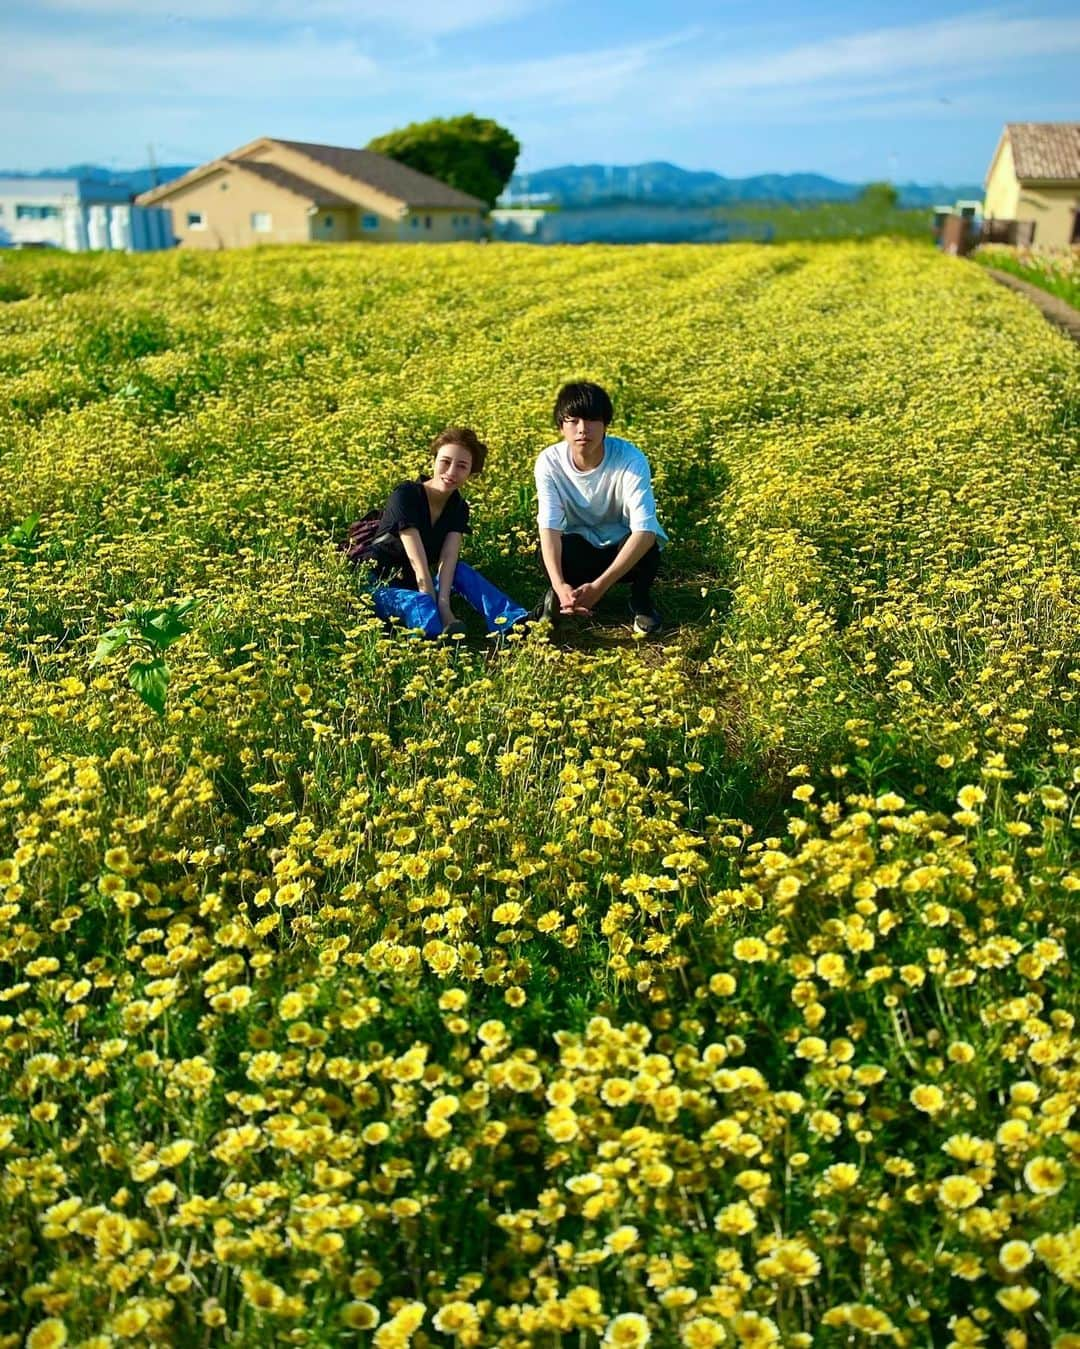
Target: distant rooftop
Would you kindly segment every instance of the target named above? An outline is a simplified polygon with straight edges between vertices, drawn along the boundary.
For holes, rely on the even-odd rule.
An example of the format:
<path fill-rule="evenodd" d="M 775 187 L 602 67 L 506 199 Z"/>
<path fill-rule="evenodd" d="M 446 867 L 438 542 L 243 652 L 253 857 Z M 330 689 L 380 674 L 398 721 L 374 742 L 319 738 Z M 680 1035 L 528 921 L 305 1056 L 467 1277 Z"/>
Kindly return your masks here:
<path fill-rule="evenodd" d="M 329 189 L 271 163 L 260 161 L 243 159 L 227 161 L 266 181 L 273 183 L 296 195 L 320 206 L 330 207 L 353 206 L 352 202 Z"/>
<path fill-rule="evenodd" d="M 72 176 L 36 177 L 2 176 L 0 180 L 0 195 L 7 197 L 18 197 L 25 202 L 51 202 L 65 198 L 91 204 L 100 203 L 107 204 L 127 202 L 131 200 L 131 192 L 127 185 L 110 183 L 96 178 L 81 178 Z"/>
<path fill-rule="evenodd" d="M 236 169 L 256 172 L 267 180 L 320 204 L 357 204 L 346 197 L 314 183 L 307 176 L 274 165 L 272 160 L 257 158 L 277 146 L 293 151 L 307 159 L 317 174 L 317 165 L 380 192 L 413 209 L 438 208 L 486 210 L 486 202 L 373 151 L 263 137 L 189 171 L 181 177 L 140 194 L 140 204 L 156 204 L 187 188 L 213 170 Z"/>
<path fill-rule="evenodd" d="M 334 171 L 374 188 L 413 207 L 484 208 L 486 204 L 479 199 L 451 187 L 437 179 L 373 151 L 283 140 L 275 137 L 270 140 L 299 152 Z"/>
<path fill-rule="evenodd" d="M 1019 122 L 1007 124 L 1006 128 L 1012 148 L 1016 175 L 1019 180 L 1050 181 L 1080 181 L 1080 122 L 1048 123 Z"/>

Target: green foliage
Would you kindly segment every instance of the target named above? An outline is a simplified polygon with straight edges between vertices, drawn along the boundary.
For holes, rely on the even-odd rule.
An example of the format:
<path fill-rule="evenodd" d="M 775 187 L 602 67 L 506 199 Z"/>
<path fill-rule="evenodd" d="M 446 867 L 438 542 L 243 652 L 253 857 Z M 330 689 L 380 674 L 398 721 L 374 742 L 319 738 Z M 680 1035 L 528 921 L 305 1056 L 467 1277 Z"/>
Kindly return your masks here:
<path fill-rule="evenodd" d="M 199 602 L 192 597 L 161 607 L 150 607 L 132 603 L 124 607 L 127 617 L 99 638 L 92 664 L 101 664 L 125 647 L 145 658 L 132 660 L 128 668 L 129 685 L 158 716 L 164 715 L 170 675 L 162 653 L 191 630 L 187 620 Z"/>
<path fill-rule="evenodd" d="M 392 131 L 372 140 L 367 148 L 436 178 L 452 187 L 477 197 L 492 206 L 512 174 L 521 146 L 511 132 L 492 120 L 467 114 L 447 119 L 438 118 Z"/>
<path fill-rule="evenodd" d="M 715 215 L 725 221 L 768 227 L 768 240 L 773 243 L 820 240 L 866 239 L 886 236 L 920 240 L 930 245 L 932 241 L 930 219 L 926 210 L 904 208 L 860 201 L 816 203 L 802 206 L 787 204 L 751 204 L 717 208 Z"/>
<path fill-rule="evenodd" d="M 38 544 L 38 529 L 40 514 L 35 512 L 29 515 L 19 524 L 13 527 L 6 535 L 0 536 L 0 541 L 24 554 L 30 554 L 35 550 Z"/>
<path fill-rule="evenodd" d="M 894 185 L 887 181 L 875 181 L 865 185 L 860 193 L 860 200 L 865 203 L 880 208 L 891 208 L 897 205 L 899 194 Z"/>
<path fill-rule="evenodd" d="M 1074 249 L 1069 252 L 1042 252 L 1035 249 L 1019 248 L 1003 245 L 983 245 L 971 256 L 983 265 L 1005 271 L 1053 295 L 1080 311 L 1080 250 Z"/>

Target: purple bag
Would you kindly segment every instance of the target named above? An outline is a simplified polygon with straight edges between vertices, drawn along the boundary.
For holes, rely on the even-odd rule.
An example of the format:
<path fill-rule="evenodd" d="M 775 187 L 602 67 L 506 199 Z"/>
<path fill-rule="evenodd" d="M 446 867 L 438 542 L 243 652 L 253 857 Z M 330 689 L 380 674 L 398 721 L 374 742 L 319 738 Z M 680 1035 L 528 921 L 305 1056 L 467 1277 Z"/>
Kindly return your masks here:
<path fill-rule="evenodd" d="M 340 546 L 347 560 L 354 565 L 362 562 L 379 533 L 378 528 L 382 515 L 382 510 L 372 510 L 348 527 L 346 539 Z"/>

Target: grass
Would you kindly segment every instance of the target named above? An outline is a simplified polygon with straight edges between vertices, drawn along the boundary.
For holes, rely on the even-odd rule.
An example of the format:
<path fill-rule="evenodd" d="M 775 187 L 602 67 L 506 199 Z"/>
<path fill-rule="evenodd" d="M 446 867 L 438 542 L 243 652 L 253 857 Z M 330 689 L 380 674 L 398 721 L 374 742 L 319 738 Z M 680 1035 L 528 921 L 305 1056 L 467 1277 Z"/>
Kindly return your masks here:
<path fill-rule="evenodd" d="M 1070 252 L 1041 252 L 1034 249 L 1020 249 L 999 245 L 980 247 L 974 255 L 976 261 L 1009 273 L 1057 297 L 1080 311 L 1080 251 L 1075 249 Z"/>

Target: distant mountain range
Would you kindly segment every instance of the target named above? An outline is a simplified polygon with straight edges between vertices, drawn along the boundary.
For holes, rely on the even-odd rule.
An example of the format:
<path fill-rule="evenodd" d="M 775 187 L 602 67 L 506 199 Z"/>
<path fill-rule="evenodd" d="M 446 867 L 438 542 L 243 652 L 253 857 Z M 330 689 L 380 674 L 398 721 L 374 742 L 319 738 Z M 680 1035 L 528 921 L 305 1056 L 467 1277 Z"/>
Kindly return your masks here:
<path fill-rule="evenodd" d="M 512 176 L 505 199 L 512 201 L 527 197 L 542 197 L 554 204 L 575 208 L 630 201 L 658 205 L 710 206 L 743 203 L 790 203 L 845 202 L 857 198 L 863 185 L 838 181 L 819 174 L 768 174 L 733 179 L 708 171 L 689 171 L 663 161 L 624 166 L 606 165 L 568 165 Z M 91 178 L 125 186 L 135 195 L 188 173 L 191 165 L 166 165 L 122 172 L 87 163 L 62 169 L 44 170 L 36 174 L 0 171 L 0 176 L 33 178 L 55 176 Z M 963 199 L 982 199 L 983 188 L 975 184 L 949 185 L 897 184 L 901 206 L 920 207 Z"/>
<path fill-rule="evenodd" d="M 632 201 L 651 204 L 708 206 L 742 203 L 789 203 L 844 202 L 856 199 L 864 184 L 845 183 L 817 174 L 767 174 L 737 179 L 706 171 L 688 171 L 667 162 L 651 162 L 628 166 L 602 165 L 569 165 L 511 176 L 507 199 L 544 196 L 554 204 L 577 207 Z M 906 184 L 897 184 L 901 206 L 922 207 L 958 199 L 983 198 L 981 185 Z"/>

